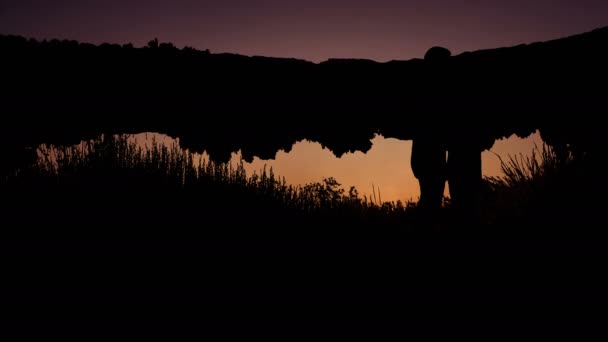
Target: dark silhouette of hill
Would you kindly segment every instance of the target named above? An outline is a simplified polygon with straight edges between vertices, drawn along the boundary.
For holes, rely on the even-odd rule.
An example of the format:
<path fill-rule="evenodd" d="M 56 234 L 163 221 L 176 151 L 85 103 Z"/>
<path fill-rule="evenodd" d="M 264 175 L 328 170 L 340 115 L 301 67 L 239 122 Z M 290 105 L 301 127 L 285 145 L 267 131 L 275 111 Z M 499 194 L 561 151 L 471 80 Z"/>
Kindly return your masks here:
<path fill-rule="evenodd" d="M 440 126 L 451 139 L 472 140 L 482 148 L 489 148 L 495 139 L 515 133 L 524 137 L 539 128 L 545 139 L 556 146 L 576 145 L 581 152 L 603 145 L 601 117 L 606 111 L 603 84 L 607 78 L 608 27 L 587 33 L 541 43 L 463 53 L 437 65 L 419 59 L 382 63 L 366 60 L 333 59 L 317 64 L 301 60 L 211 53 L 187 47 L 180 50 L 169 43 L 150 42 L 146 47 L 136 48 L 131 45 L 102 44 L 98 46 L 72 41 L 38 41 L 15 36 L 0 36 L 2 87 L 0 103 L 4 121 L 0 129 L 2 152 L 17 163 L 29 160 L 22 150 L 42 143 L 69 144 L 104 133 L 162 132 L 180 139 L 182 146 L 198 151 L 205 150 L 218 162 L 229 160 L 230 153 L 241 149 L 246 161 L 258 156 L 271 159 L 279 149 L 289 151 L 294 142 L 304 139 L 318 141 L 339 156 L 348 151 L 368 151 L 374 133 L 406 140 Z"/>

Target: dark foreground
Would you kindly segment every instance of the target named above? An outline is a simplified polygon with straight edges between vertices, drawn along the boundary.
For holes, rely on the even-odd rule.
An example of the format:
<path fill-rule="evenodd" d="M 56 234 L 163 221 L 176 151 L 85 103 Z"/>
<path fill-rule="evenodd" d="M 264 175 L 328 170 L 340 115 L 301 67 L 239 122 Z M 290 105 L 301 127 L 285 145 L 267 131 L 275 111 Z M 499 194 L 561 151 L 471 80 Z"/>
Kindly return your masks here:
<path fill-rule="evenodd" d="M 496 336 L 566 336 L 605 335 L 607 297 L 605 274 L 608 236 L 602 228 L 605 190 L 602 170 L 593 159 L 559 163 L 547 153 L 541 166 L 530 166 L 531 176 L 521 167 L 512 168 L 505 181 L 490 182 L 484 194 L 484 226 L 455 224 L 446 208 L 440 220 L 431 225 L 420 222 L 414 205 L 375 205 L 339 191 L 331 181 L 294 190 L 270 175 L 251 177 L 220 165 L 193 165 L 191 156 L 183 152 L 132 152 L 125 140 L 107 142 L 98 142 L 87 156 L 74 147 L 58 159 L 58 168 L 40 163 L 0 181 L 2 229 L 0 238 L 2 335 L 37 336 L 65 335 L 86 336 L 190 335 L 241 336 L 267 335 L 286 336 L 371 336 L 394 335 L 446 336 L 467 335 Z"/>
<path fill-rule="evenodd" d="M 47 336 L 54 335 L 99 336 L 182 336 L 244 336 L 265 335 L 288 336 L 373 336 L 396 335 L 446 336 L 465 335 L 500 336 L 543 335 L 580 336 L 606 334 L 600 330 L 606 320 L 605 306 L 608 302 L 604 272 L 608 254 L 605 239 L 520 238 L 485 235 L 468 236 L 444 234 L 376 234 L 375 227 L 368 227 L 370 234 L 322 235 L 308 233 L 291 224 L 265 226 L 272 234 L 255 234 L 234 230 L 228 235 L 200 236 L 146 234 L 143 226 L 139 236 L 104 234 L 105 228 L 83 223 L 79 228 L 90 233 L 51 237 L 44 234 L 21 235 L 2 240 L 2 310 L 7 334 Z M 210 222 L 203 224 L 208 229 L 231 229 L 226 223 Z M 3 230 L 28 230 L 15 224 L 7 224 Z M 276 234 L 280 231 L 301 232 Z"/>

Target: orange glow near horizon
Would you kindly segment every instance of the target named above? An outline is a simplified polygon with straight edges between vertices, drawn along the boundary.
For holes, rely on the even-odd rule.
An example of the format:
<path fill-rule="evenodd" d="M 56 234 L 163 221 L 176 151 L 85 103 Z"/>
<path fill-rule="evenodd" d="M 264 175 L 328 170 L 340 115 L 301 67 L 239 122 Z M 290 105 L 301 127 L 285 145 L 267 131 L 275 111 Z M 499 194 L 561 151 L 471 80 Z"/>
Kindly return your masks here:
<path fill-rule="evenodd" d="M 346 154 L 342 158 L 337 158 L 328 150 L 322 148 L 320 144 L 312 142 L 301 142 L 294 145 L 293 149 L 290 153 L 278 152 L 274 160 L 261 160 L 257 158 L 251 163 L 244 164 L 248 174 L 262 170 L 264 166 L 272 167 L 275 174 L 286 178 L 288 183 L 296 185 L 322 181 L 323 178 L 333 177 L 347 189 L 351 186 L 355 186 L 361 195 L 370 195 L 374 186 L 376 194 L 379 190 L 383 201 L 417 201 L 419 196 L 419 187 L 410 167 L 411 141 L 405 141 L 377 136 L 372 140 L 373 148 L 365 154 L 358 152 Z M 485 151 L 482 155 L 484 176 L 502 176 L 499 157 L 506 158 L 510 155 L 520 155 L 527 156 L 531 155 L 534 146 L 542 146 L 541 136 L 537 133 L 525 139 L 514 137 L 497 141 L 490 151 Z M 238 155 L 234 155 L 233 162 L 238 161 Z"/>
<path fill-rule="evenodd" d="M 335 157 L 330 150 L 322 148 L 319 143 L 306 141 L 296 143 L 289 154 L 279 150 L 274 160 L 262 160 L 256 157 L 252 163 L 243 163 L 248 175 L 261 172 L 265 165 L 268 170 L 271 166 L 276 176 L 284 177 L 289 184 L 302 185 L 314 182 L 321 182 L 323 178 L 334 177 L 346 189 L 355 186 L 361 196 L 365 195 L 369 198 L 374 188 L 378 197 L 378 190 L 383 201 L 417 201 L 420 193 L 418 183 L 411 170 L 410 162 L 412 142 L 375 136 L 372 149 L 365 154 L 361 152 L 348 153 L 340 158 Z M 524 140 L 515 136 L 505 139 L 496 141 L 492 149 L 482 154 L 484 176 L 502 176 L 499 156 L 506 160 L 510 156 L 530 156 L 535 146 L 542 147 L 542 138 L 537 132 Z M 166 136 L 152 133 L 135 135 L 136 142 L 146 144 L 155 139 L 169 146 L 177 141 Z M 235 166 L 240 160 L 240 154 L 234 153 L 231 162 Z M 208 155 L 203 153 L 202 158 L 208 159 Z M 447 186 L 445 194 L 449 194 Z"/>

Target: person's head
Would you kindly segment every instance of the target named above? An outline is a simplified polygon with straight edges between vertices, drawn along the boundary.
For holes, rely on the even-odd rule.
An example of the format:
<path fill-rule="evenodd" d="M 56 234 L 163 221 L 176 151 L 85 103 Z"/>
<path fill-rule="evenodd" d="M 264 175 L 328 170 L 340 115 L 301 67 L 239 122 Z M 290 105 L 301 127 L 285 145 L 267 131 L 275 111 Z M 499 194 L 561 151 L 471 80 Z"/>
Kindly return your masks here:
<path fill-rule="evenodd" d="M 431 48 L 425 53 L 424 59 L 427 61 L 434 62 L 438 62 L 446 60 L 450 58 L 451 56 L 451 51 L 445 48 L 436 46 Z"/>
<path fill-rule="evenodd" d="M 445 48 L 436 46 L 429 49 L 425 55 L 424 71 L 425 76 L 420 85 L 422 91 L 427 98 L 428 104 L 425 106 L 428 113 L 434 115 L 440 115 L 447 110 L 445 99 L 442 95 L 449 91 L 449 85 L 448 80 L 450 79 L 449 75 L 448 64 L 447 62 L 451 56 L 451 52 Z"/>

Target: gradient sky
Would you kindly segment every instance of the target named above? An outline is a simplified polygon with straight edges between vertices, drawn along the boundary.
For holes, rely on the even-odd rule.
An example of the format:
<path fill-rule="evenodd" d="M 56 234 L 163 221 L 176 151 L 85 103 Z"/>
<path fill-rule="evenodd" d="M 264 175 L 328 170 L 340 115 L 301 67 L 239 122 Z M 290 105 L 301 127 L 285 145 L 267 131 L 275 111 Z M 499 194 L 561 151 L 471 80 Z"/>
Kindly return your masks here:
<path fill-rule="evenodd" d="M 608 25 L 608 1 L 604 0 L 398 0 L 213 0 L 0 0 L 0 33 L 18 34 L 38 38 L 65 38 L 96 43 L 107 42 L 125 43 L 130 41 L 139 47 L 156 36 L 162 41 L 171 41 L 180 47 L 187 45 L 216 52 L 233 52 L 245 54 L 300 58 L 319 61 L 332 57 L 348 57 L 367 58 L 381 61 L 421 57 L 428 48 L 434 45 L 446 46 L 456 53 L 484 48 L 496 47 L 556 38 Z"/>
<path fill-rule="evenodd" d="M 307 142 L 296 144 L 290 153 L 279 152 L 275 160 L 261 160 L 256 158 L 253 163 L 244 165 L 249 173 L 258 172 L 265 166 L 272 166 L 275 173 L 286 178 L 289 183 L 301 185 L 312 182 L 317 182 L 332 175 L 347 189 L 351 186 L 355 186 L 361 194 L 371 195 L 373 186 L 376 192 L 380 189 L 382 201 L 417 201 L 420 193 L 418 183 L 414 176 L 410 166 L 411 150 L 412 142 L 377 137 L 372 140 L 373 148 L 365 154 L 359 152 L 346 154 L 340 159 L 334 157 L 330 151 L 322 148 L 319 144 Z M 535 145 L 542 149 L 542 141 L 537 133 L 523 140 L 516 137 L 497 141 L 490 151 L 482 153 L 483 167 L 483 175 L 488 176 L 502 176 L 498 155 L 507 160 L 509 155 L 516 156 L 522 155 L 529 156 Z M 233 162 L 238 161 L 238 156 L 234 156 Z M 449 194 L 447 186 L 445 194 Z"/>
<path fill-rule="evenodd" d="M 360 152 L 348 153 L 338 159 L 328 150 L 322 148 L 320 144 L 308 141 L 296 143 L 290 153 L 279 151 L 274 160 L 262 160 L 256 157 L 253 162 L 244 164 L 248 175 L 255 173 L 261 174 L 263 169 L 272 167 L 275 174 L 286 179 L 289 184 L 302 185 L 314 182 L 320 182 L 323 178 L 334 177 L 347 189 L 351 186 L 355 186 L 361 195 L 370 196 L 374 188 L 377 195 L 379 188 L 382 201 L 417 201 L 420 193 L 418 183 L 411 170 L 410 163 L 412 142 L 385 138 L 378 136 L 372 140 L 373 148 L 365 154 Z M 491 149 L 482 153 L 483 165 L 483 175 L 488 176 L 501 176 L 499 156 L 506 160 L 510 156 L 529 156 L 534 147 L 542 148 L 542 141 L 537 133 L 525 139 L 514 137 L 497 141 Z M 177 142 L 173 139 L 163 135 L 149 134 L 140 134 L 135 136 L 136 142 L 150 147 L 153 140 L 162 142 L 169 146 Z M 231 162 L 235 167 L 240 161 L 240 154 L 234 153 Z M 201 157 L 208 159 L 208 155 L 204 153 Z M 449 194 L 447 185 L 445 195 Z"/>
<path fill-rule="evenodd" d="M 252 55 L 301 58 L 318 62 L 333 57 L 367 58 L 380 61 L 421 58 L 429 47 L 441 44 L 456 54 L 466 51 L 520 44 L 557 38 L 587 31 L 608 25 L 608 0 L 369 0 L 215 0 L 0 0 L 0 33 L 24 35 L 28 37 L 70 39 L 95 43 L 133 43 L 140 47 L 155 37 L 182 47 L 187 45 L 216 52 L 230 52 Z M 349 154 L 338 160 L 316 143 L 299 143 L 290 154 L 279 153 L 275 161 L 256 161 L 246 167 L 251 171 L 259 170 L 265 162 L 295 185 L 319 180 L 333 175 L 345 185 L 356 185 L 362 193 L 370 193 L 372 184 L 381 189 L 384 200 L 417 199 L 419 191 L 409 165 L 411 143 L 392 139 L 375 138 L 373 149 L 366 155 L 359 153 Z M 503 156 L 520 153 L 529 154 L 534 144 L 540 143 L 538 135 L 526 140 L 514 139 L 497 143 L 493 150 Z M 487 151 L 484 155 L 484 175 L 500 175 L 499 166 L 495 156 Z"/>

